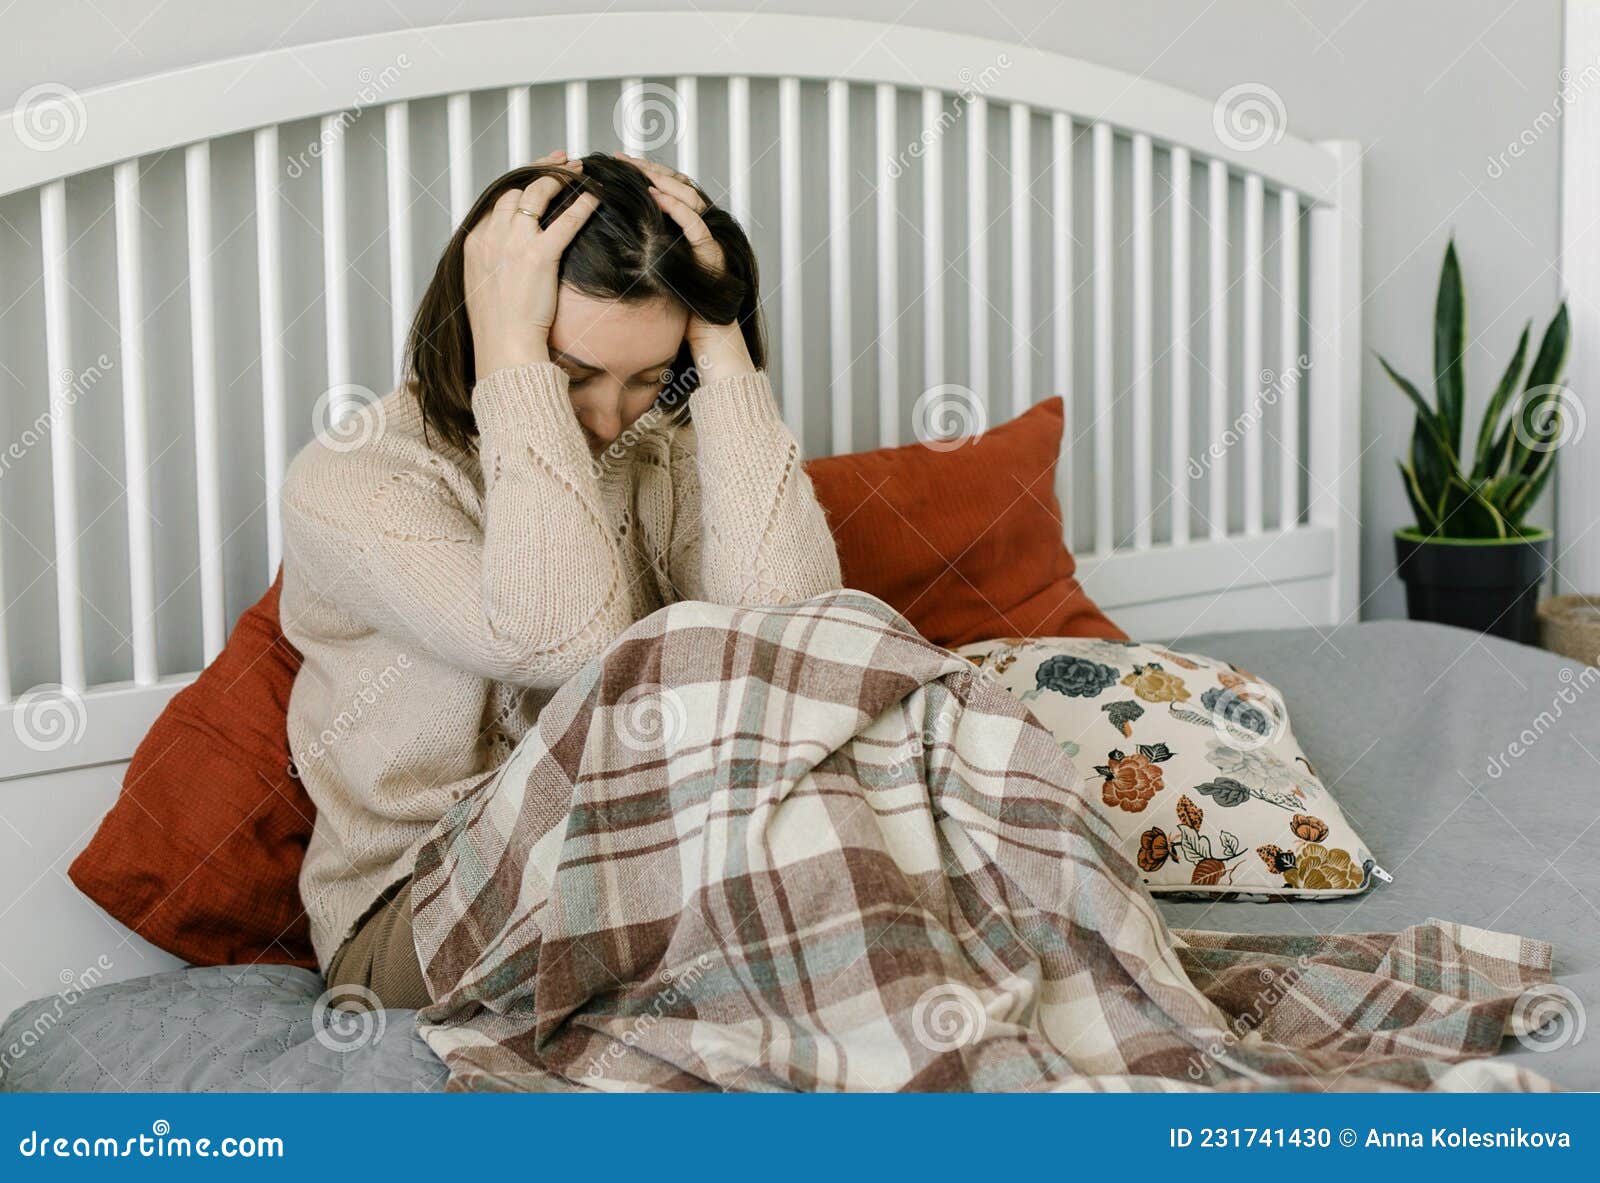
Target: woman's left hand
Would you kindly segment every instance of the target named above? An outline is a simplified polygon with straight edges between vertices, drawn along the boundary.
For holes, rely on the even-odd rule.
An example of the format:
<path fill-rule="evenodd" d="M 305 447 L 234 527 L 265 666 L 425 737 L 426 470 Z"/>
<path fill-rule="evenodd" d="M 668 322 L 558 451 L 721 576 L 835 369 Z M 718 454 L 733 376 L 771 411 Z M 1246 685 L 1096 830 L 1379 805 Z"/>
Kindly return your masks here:
<path fill-rule="evenodd" d="M 724 253 L 701 218 L 706 203 L 687 177 L 664 165 L 628 153 L 618 153 L 646 173 L 653 183 L 650 191 L 660 207 L 679 224 L 698 258 L 709 268 L 720 273 L 725 267 Z M 719 379 L 754 372 L 755 368 L 738 321 L 712 325 L 691 312 L 685 336 L 700 374 L 700 385 L 707 385 Z"/>

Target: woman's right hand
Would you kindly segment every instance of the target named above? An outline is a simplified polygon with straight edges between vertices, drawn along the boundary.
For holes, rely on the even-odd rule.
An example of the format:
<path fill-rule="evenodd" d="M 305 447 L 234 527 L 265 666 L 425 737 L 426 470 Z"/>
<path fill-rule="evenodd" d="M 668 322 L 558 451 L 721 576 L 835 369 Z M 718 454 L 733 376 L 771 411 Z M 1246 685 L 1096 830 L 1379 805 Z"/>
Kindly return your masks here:
<path fill-rule="evenodd" d="M 556 177 L 542 177 L 524 190 L 509 189 L 468 233 L 464 251 L 464 285 L 478 380 L 502 368 L 549 361 L 548 335 L 556 314 L 559 268 L 563 252 L 600 201 L 592 192 L 580 195 L 549 227 L 541 228 L 540 221 L 550 202 L 564 186 Z M 564 163 L 566 152 L 560 149 L 540 159 L 539 163 Z M 565 167 L 581 171 L 581 160 Z"/>

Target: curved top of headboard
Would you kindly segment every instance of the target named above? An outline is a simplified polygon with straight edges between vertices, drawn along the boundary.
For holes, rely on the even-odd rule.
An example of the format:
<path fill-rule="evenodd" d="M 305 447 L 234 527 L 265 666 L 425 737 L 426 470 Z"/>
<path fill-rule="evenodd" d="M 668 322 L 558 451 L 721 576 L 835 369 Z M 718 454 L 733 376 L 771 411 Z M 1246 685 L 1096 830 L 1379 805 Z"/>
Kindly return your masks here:
<path fill-rule="evenodd" d="M 253 129 L 348 109 L 379 66 L 402 61 L 406 68 L 385 84 L 382 102 L 539 82 L 700 74 L 831 78 L 960 92 L 970 89 L 977 70 L 999 65 L 982 97 L 997 102 L 1019 102 L 1148 135 L 1158 142 L 1196 149 L 1322 204 L 1332 199 L 1338 177 L 1335 157 L 1318 145 L 1272 130 L 1263 143 L 1223 134 L 1224 105 L 1130 74 L 1062 55 L 988 38 L 855 19 L 763 13 L 657 11 L 517 17 L 372 34 L 220 60 L 74 94 L 63 90 L 53 112 L 23 103 L 0 121 L 0 196 L 135 157 Z M 68 118 L 70 134 L 44 152 L 29 143 L 28 118 Z M 686 35 L 686 20 L 702 26 L 703 36 Z"/>

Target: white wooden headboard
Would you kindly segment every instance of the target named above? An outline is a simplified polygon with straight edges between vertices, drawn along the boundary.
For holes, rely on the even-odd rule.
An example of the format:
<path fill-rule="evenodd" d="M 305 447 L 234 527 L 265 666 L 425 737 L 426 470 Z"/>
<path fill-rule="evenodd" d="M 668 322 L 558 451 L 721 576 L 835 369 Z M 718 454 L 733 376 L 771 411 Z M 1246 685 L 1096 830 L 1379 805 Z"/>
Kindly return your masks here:
<path fill-rule="evenodd" d="M 1272 91 L 1249 83 L 1222 96 L 1192 97 L 1125 73 L 997 41 L 852 20 L 687 11 L 528 17 L 368 36 L 196 66 L 79 95 L 42 83 L 0 125 L 0 425 L 0 566 L 0 779 L 124 761 L 166 699 L 221 647 L 231 620 L 263 590 L 279 560 L 278 482 L 288 459 L 338 404 L 389 389 L 415 296 L 449 230 L 484 182 L 547 148 L 643 150 L 696 176 L 746 224 L 760 252 L 775 379 L 785 414 L 813 455 L 905 441 L 928 414 L 993 424 L 1054 393 L 1070 404 L 1061 491 L 1088 589 L 1134 634 L 1169 637 L 1200 628 L 1333 624 L 1356 610 L 1359 159 L 1353 145 L 1295 140 Z"/>

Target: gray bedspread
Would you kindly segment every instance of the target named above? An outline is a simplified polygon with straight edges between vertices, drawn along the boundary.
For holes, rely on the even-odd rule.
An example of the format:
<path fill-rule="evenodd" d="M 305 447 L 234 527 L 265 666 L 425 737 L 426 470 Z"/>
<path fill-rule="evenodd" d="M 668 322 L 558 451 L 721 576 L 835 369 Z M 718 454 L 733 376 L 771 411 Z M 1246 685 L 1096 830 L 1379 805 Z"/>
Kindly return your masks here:
<path fill-rule="evenodd" d="M 1567 1088 L 1600 1089 L 1600 1034 L 1577 1038 L 1584 1008 L 1600 1006 L 1600 861 L 1590 855 L 1600 834 L 1600 673 L 1529 648 L 1438 626 L 1376 621 L 1321 635 L 1311 629 L 1178 637 L 1176 647 L 1226 658 L 1277 684 L 1286 696 L 1297 737 L 1393 881 L 1358 899 L 1323 903 L 1163 903 L 1162 910 L 1174 925 L 1253 932 L 1389 930 L 1434 916 L 1545 939 L 1555 944 L 1557 980 L 1574 994 L 1574 1018 L 1541 1052 L 1508 1041 L 1506 1053 Z M 64 1008 L 55 997 L 23 1006 L 0 1028 L 0 1091 L 430 1091 L 442 1087 L 446 1071 L 414 1032 L 413 1011 L 386 1011 L 381 1027 L 342 1027 L 316 1008 L 322 979 L 307 971 L 281 967 L 191 968 L 94 988 Z"/>

